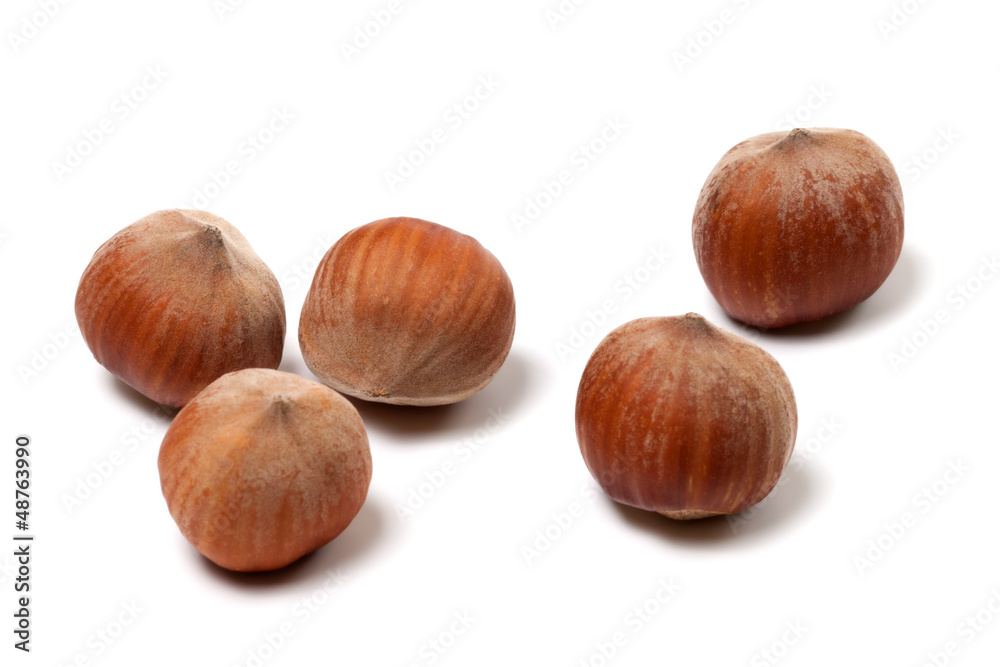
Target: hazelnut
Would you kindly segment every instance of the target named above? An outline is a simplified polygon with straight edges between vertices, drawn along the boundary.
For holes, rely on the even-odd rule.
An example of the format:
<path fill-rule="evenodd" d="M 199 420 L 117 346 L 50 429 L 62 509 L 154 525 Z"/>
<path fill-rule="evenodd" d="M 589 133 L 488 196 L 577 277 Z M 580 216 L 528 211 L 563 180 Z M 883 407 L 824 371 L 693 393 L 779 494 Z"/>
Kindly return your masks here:
<path fill-rule="evenodd" d="M 184 536 L 200 553 L 224 568 L 239 571 L 261 571 L 281 568 L 331 541 L 349 525 L 365 501 L 372 474 L 370 450 L 362 420 L 353 406 L 343 397 L 323 385 L 289 373 L 265 369 L 248 369 L 226 374 L 211 384 L 180 411 L 165 434 L 158 459 L 161 488 L 171 514 Z"/>
<path fill-rule="evenodd" d="M 341 238 L 320 261 L 300 315 L 299 339 L 305 363 L 318 378 L 336 390 L 369 401 L 422 406 L 454 403 L 470 396 L 486 386 L 500 368 L 511 347 L 516 322 L 512 283 L 499 261 L 476 240 L 447 227 L 415 218 L 389 218 L 358 227 Z"/>
<path fill-rule="evenodd" d="M 741 512 L 762 500 L 777 483 L 793 449 L 797 428 L 796 404 L 789 380 L 775 359 L 755 344 L 721 329 L 694 313 L 682 316 L 638 319 L 613 330 L 598 346 L 586 365 L 578 390 L 576 406 L 576 435 L 587 467 L 605 492 L 615 501 L 677 519 L 693 519 Z"/>
<path fill-rule="evenodd" d="M 899 180 L 890 159 L 871 139 L 853 130 L 814 128 L 761 134 L 736 145 L 719 161 L 702 188 L 693 218 L 693 241 L 697 262 L 710 292 L 729 316 L 754 326 L 769 328 L 816 320 L 849 309 L 872 295 L 890 274 L 900 254 L 903 240 L 903 197 Z"/>
<path fill-rule="evenodd" d="M 121 380 L 154 401 L 173 407 L 183 406 L 210 383 L 229 371 L 253 367 L 277 368 L 281 360 L 285 329 L 284 302 L 278 281 L 237 229 L 220 217 L 196 210 L 168 210 L 150 214 L 117 233 L 97 250 L 83 274 L 76 294 L 75 311 L 81 334 L 98 362 Z"/>

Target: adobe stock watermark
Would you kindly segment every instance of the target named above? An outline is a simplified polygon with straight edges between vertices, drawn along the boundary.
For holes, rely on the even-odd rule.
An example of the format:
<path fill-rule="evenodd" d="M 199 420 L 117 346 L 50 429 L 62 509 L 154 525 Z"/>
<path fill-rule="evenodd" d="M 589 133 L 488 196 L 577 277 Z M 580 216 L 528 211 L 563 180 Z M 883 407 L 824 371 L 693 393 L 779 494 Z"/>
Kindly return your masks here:
<path fill-rule="evenodd" d="M 43 31 L 60 13 L 63 7 L 69 4 L 70 0 L 36 0 L 38 9 L 21 17 L 18 27 L 14 30 L 8 31 L 7 37 L 13 53 L 17 54 Z"/>
<path fill-rule="evenodd" d="M 482 426 L 452 446 L 450 453 L 443 461 L 434 468 L 424 473 L 421 480 L 405 490 L 403 499 L 395 504 L 396 515 L 402 524 L 408 521 L 443 489 L 448 482 L 468 466 L 473 459 L 502 427 L 507 424 L 509 418 L 502 407 L 487 410 L 487 415 Z"/>
<path fill-rule="evenodd" d="M 657 588 L 647 597 L 624 614 L 621 624 L 602 639 L 594 643 L 593 648 L 586 657 L 578 659 L 577 667 L 607 667 L 629 643 L 645 629 L 675 600 L 683 588 L 670 577 L 665 577 L 657 580 Z"/>
<path fill-rule="evenodd" d="M 586 311 L 581 319 L 571 326 L 566 337 L 556 342 L 554 351 L 560 362 L 566 363 L 579 352 L 589 347 L 588 342 L 606 329 L 613 316 L 651 281 L 667 264 L 673 255 L 661 245 L 649 246 L 646 255 L 635 268 L 628 271 L 613 284 L 610 295 L 605 298 L 595 307 Z"/>
<path fill-rule="evenodd" d="M 926 652 L 926 660 L 921 667 L 946 667 L 961 655 L 963 649 L 972 644 L 1000 615 L 1000 588 L 993 588 L 988 593 L 989 597 L 982 606 L 967 614 L 955 627 L 954 636 L 937 649 Z"/>
<path fill-rule="evenodd" d="M 619 116 L 605 118 L 601 128 L 596 135 L 582 143 L 570 153 L 567 164 L 559 168 L 550 179 L 543 179 L 533 194 L 529 195 L 521 208 L 510 215 L 510 220 L 518 234 L 539 220 L 543 213 L 548 209 L 576 183 L 578 177 L 586 172 L 606 153 L 613 144 L 617 143 L 629 127 Z"/>
<path fill-rule="evenodd" d="M 218 199 L 240 174 L 265 151 L 291 126 L 297 115 L 283 105 L 272 109 L 271 114 L 259 128 L 246 136 L 238 145 L 234 154 L 225 160 L 217 170 L 210 170 L 200 185 L 193 188 L 193 196 L 191 200 L 182 204 L 180 208 L 207 210 L 214 201 Z"/>
<path fill-rule="evenodd" d="M 160 434 L 169 424 L 174 415 L 165 407 L 157 405 L 150 414 L 123 431 L 120 436 L 118 445 L 105 456 L 91 463 L 85 472 L 77 476 L 72 483 L 72 488 L 62 493 L 60 499 L 67 512 L 71 515 L 81 508 L 99 489 L 106 485 L 112 477 L 142 446 L 151 442 L 158 442 Z"/>
<path fill-rule="evenodd" d="M 16 371 L 21 381 L 23 386 L 27 387 L 51 366 L 60 356 L 63 352 L 72 347 L 81 336 L 76 320 L 72 319 L 60 328 L 48 333 L 41 345 L 29 351 L 26 358 L 16 367 Z"/>
<path fill-rule="evenodd" d="M 230 15 L 246 4 L 247 0 L 213 0 L 212 5 L 213 10 L 220 21 L 224 21 Z"/>
<path fill-rule="evenodd" d="M 914 154 L 903 163 L 902 170 L 909 179 L 907 185 L 915 184 L 954 146 L 961 137 L 952 126 L 948 125 L 937 129 L 934 139 L 922 150 Z"/>
<path fill-rule="evenodd" d="M 232 664 L 236 667 L 261 667 L 267 663 L 283 648 L 299 629 L 315 617 L 330 601 L 333 596 L 351 582 L 351 577 L 339 569 L 326 569 L 324 580 L 308 595 L 301 598 L 293 604 L 285 615 L 272 629 L 262 632 L 241 658 Z"/>
<path fill-rule="evenodd" d="M 57 182 L 62 183 L 64 179 L 78 169 L 105 141 L 113 133 L 165 82 L 169 74 L 158 65 L 149 65 L 144 70 L 139 80 L 114 98 L 110 104 L 108 113 L 94 124 L 81 130 L 81 137 L 71 142 L 64 148 L 62 158 L 52 161 L 51 167 Z"/>
<path fill-rule="evenodd" d="M 544 17 L 551 31 L 555 32 L 561 26 L 574 17 L 579 8 L 587 4 L 588 0 L 560 0 L 545 10 Z"/>
<path fill-rule="evenodd" d="M 66 664 L 76 667 L 89 667 L 95 659 L 100 658 L 117 643 L 145 612 L 144 608 L 135 600 L 121 602 L 118 608 L 106 622 L 102 623 L 99 628 L 87 636 L 84 649 L 77 652 Z"/>
<path fill-rule="evenodd" d="M 884 41 L 888 41 L 904 27 L 908 24 L 913 17 L 926 5 L 929 0 L 904 0 L 900 2 L 893 3 L 887 15 L 878 19 L 876 25 Z"/>
<path fill-rule="evenodd" d="M 354 28 L 350 37 L 340 42 L 339 48 L 347 63 L 351 63 L 375 42 L 406 8 L 413 3 L 413 0 L 389 0 L 384 6 L 371 11 L 368 18 Z"/>
<path fill-rule="evenodd" d="M 314 274 L 321 260 L 338 239 L 330 234 L 316 236 L 315 242 L 310 253 L 281 272 L 279 280 L 283 293 L 287 295 L 311 284 Z"/>
<path fill-rule="evenodd" d="M 442 123 L 413 141 L 414 147 L 401 153 L 397 156 L 395 169 L 384 171 L 383 177 L 390 192 L 394 192 L 410 178 L 458 131 L 494 96 L 502 84 L 492 74 L 480 76 L 474 87 L 466 94 L 449 106 L 442 114 Z"/>
<path fill-rule="evenodd" d="M 775 497 L 779 496 L 784 486 L 788 484 L 789 480 L 802 471 L 807 465 L 828 448 L 846 427 L 838 416 L 822 417 L 820 425 L 808 439 L 796 443 L 791 457 L 774 489 L 763 499 L 757 504 L 738 514 L 726 515 L 727 522 L 733 534 L 737 534 L 741 529 L 749 524 Z"/>
<path fill-rule="evenodd" d="M 889 521 L 883 523 L 881 532 L 874 538 L 869 540 L 865 548 L 853 557 L 853 563 L 858 573 L 862 576 L 879 562 L 904 539 L 906 535 L 948 495 L 954 487 L 962 481 L 973 470 L 960 460 L 953 460 L 948 462 L 947 468 L 937 479 L 922 488 L 911 497 L 911 506 Z"/>
<path fill-rule="evenodd" d="M 417 659 L 408 663 L 406 667 L 420 667 L 434 665 L 440 660 L 474 627 L 478 620 L 468 609 L 453 613 L 451 618 L 445 627 L 422 643 L 416 651 Z"/>
<path fill-rule="evenodd" d="M 686 37 L 684 46 L 676 48 L 671 55 L 678 73 L 682 74 L 709 50 L 737 20 L 741 13 L 749 9 L 751 5 L 751 0 L 731 0 L 711 17 L 702 21 L 700 27 Z"/>
<path fill-rule="evenodd" d="M 824 107 L 834 96 L 833 92 L 827 88 L 826 84 L 819 84 L 810 87 L 809 92 L 802 103 L 787 112 L 777 119 L 774 126 L 776 131 L 790 131 L 794 129 L 814 124 L 813 115 Z"/>
<path fill-rule="evenodd" d="M 570 531 L 575 526 L 579 523 L 587 511 L 599 497 L 600 489 L 594 481 L 589 481 L 581 484 L 578 490 L 578 498 L 568 504 L 565 508 L 549 514 L 547 523 L 536 531 L 520 548 L 521 554 L 528 566 L 532 566 Z"/>
<path fill-rule="evenodd" d="M 971 304 L 1000 271 L 1000 264 L 995 253 L 989 257 L 982 257 L 980 263 L 974 272 L 947 292 L 945 296 L 945 303 L 924 318 L 920 319 L 910 331 L 902 336 L 899 343 L 893 350 L 888 352 L 886 357 L 891 369 L 898 373 L 901 368 L 913 362 L 922 350 L 926 349 L 954 319 L 960 313 Z"/>
<path fill-rule="evenodd" d="M 772 667 L 780 663 L 789 653 L 792 648 L 799 644 L 809 630 L 800 620 L 786 622 L 782 634 L 767 647 L 755 653 L 750 660 L 750 667 Z"/>

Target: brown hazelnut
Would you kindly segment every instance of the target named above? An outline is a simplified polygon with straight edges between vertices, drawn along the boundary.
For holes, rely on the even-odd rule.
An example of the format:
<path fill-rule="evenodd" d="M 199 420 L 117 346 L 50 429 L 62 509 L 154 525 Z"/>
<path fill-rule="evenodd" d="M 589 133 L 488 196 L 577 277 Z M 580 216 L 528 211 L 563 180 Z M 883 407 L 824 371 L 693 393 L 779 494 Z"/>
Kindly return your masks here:
<path fill-rule="evenodd" d="M 872 295 L 888 277 L 900 255 L 903 239 L 903 196 L 899 180 L 890 159 L 871 139 L 853 130 L 814 128 L 761 134 L 736 145 L 719 161 L 702 188 L 693 219 L 693 241 L 697 262 L 709 290 L 729 316 L 757 327 L 770 328 L 816 320 L 849 309 Z"/>
<path fill-rule="evenodd" d="M 699 315 L 691 313 L 683 316 L 637 319 L 613 330 L 598 346 L 586 366 L 578 390 L 576 406 L 576 435 L 587 467 L 605 492 L 615 501 L 677 519 L 693 519 L 741 512 L 762 500 L 777 483 L 793 449 L 797 428 L 796 404 L 789 380 L 775 359 L 764 350 L 745 339 L 714 326 Z"/>
<path fill-rule="evenodd" d="M 474 394 L 488 384 L 504 362 L 511 346 L 515 327 L 515 307 L 512 283 L 498 260 L 475 239 L 444 226 L 413 218 L 389 218 L 358 227 L 341 238 L 321 260 L 304 303 L 299 326 L 299 339 L 305 363 L 316 376 L 336 390 L 368 401 L 412 405 L 437 405 L 457 402 Z"/>
<path fill-rule="evenodd" d="M 367 436 L 359 414 L 346 399 L 324 385 L 288 373 L 264 369 L 249 369 L 230 373 L 216 380 L 181 410 L 167 430 L 157 459 L 162 491 L 171 515 L 185 537 L 200 553 L 224 568 L 239 571 L 262 571 L 281 568 L 331 541 L 351 523 L 365 501 L 373 470 Z"/>
<path fill-rule="evenodd" d="M 114 235 L 97 250 L 81 278 L 74 307 L 81 334 L 98 362 L 124 382 L 156 402 L 175 407 L 183 406 L 208 384 L 227 372 L 250 367 L 277 368 L 281 360 L 285 329 L 284 302 L 278 281 L 240 232 L 228 222 L 210 213 L 192 210 L 165 210 L 148 215 Z"/>

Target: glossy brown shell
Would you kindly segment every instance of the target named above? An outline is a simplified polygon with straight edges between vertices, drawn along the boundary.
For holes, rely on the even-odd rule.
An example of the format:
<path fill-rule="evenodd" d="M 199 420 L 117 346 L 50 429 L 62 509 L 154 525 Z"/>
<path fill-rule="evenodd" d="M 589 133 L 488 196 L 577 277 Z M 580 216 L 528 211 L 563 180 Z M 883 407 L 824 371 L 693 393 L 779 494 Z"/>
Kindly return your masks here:
<path fill-rule="evenodd" d="M 763 134 L 738 144 L 725 155 L 710 174 L 699 196 L 693 220 L 693 238 L 696 260 L 709 290 L 729 316 L 755 326 L 769 328 L 816 320 L 849 309 L 872 295 L 892 272 L 903 243 L 903 199 L 900 183 L 890 160 L 876 144 L 863 134 L 849 130 L 817 128 Z"/>
<path fill-rule="evenodd" d="M 763 349 L 740 337 L 716 327 L 698 315 L 637 319 L 614 330 L 601 342 L 586 365 L 577 393 L 576 428 L 579 445 L 588 469 L 606 493 L 617 502 L 681 519 L 689 519 L 741 512 L 762 500 L 774 488 L 793 450 L 797 428 L 796 404 L 789 380 L 776 360 Z"/>
<path fill-rule="evenodd" d="M 476 240 L 444 226 L 413 218 L 388 218 L 356 228 L 339 240 L 321 260 L 304 303 L 299 326 L 299 341 L 306 364 L 315 375 L 335 390 L 370 401 L 416 405 L 435 405 L 457 402 L 481 390 L 499 370 L 511 347 L 515 324 L 515 307 L 512 283 L 499 261 Z"/>
<path fill-rule="evenodd" d="M 158 464 L 162 491 L 171 515 L 183 534 L 198 551 L 222 567 L 238 571 L 260 571 L 281 568 L 331 541 L 351 523 L 365 501 L 373 470 L 366 432 L 357 411 L 346 399 L 324 385 L 288 373 L 263 369 L 248 369 L 228 374 L 214 382 L 180 411 L 166 433 L 159 453 Z"/>
<path fill-rule="evenodd" d="M 209 213 L 191 210 L 168 210 L 154 213 L 121 230 L 97 250 L 81 278 L 76 295 L 75 312 L 82 336 L 98 362 L 127 384 L 156 402 L 175 407 L 183 406 L 210 383 L 229 371 L 252 367 L 277 368 L 281 360 L 285 331 L 284 301 L 276 278 L 233 225 Z"/>

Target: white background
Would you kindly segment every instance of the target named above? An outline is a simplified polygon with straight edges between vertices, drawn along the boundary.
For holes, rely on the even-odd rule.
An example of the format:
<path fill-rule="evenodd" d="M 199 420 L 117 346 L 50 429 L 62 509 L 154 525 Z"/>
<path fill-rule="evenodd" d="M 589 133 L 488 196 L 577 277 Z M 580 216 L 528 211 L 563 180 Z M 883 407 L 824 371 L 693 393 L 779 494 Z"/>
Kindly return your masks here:
<path fill-rule="evenodd" d="M 1000 248 L 995 206 L 998 149 L 996 3 L 905 1 L 905 13 L 888 1 L 586 2 L 554 27 L 546 14 L 557 2 L 404 1 L 388 25 L 350 60 L 342 50 L 389 1 L 332 3 L 249 0 L 222 14 L 211 0 L 151 4 L 108 0 L 60 3 L 51 19 L 32 0 L 7 0 L 0 17 L 2 108 L 0 269 L 3 286 L 3 444 L 26 432 L 33 438 L 32 654 L 12 649 L 13 546 L 1 550 L 3 664 L 252 665 L 262 646 L 265 665 L 762 665 L 922 664 L 954 642 L 948 664 L 994 665 L 1000 652 L 1000 612 L 999 450 L 996 436 L 999 286 L 984 262 Z M 155 455 L 168 421 L 159 408 L 119 383 L 96 363 L 73 327 L 76 283 L 94 250 L 120 228 L 155 210 L 193 204 L 232 159 L 240 171 L 198 204 L 236 224 L 282 281 L 289 321 L 282 369 L 309 376 L 297 346 L 298 316 L 316 258 L 350 228 L 393 214 L 422 217 L 474 235 L 503 262 L 515 285 L 519 322 L 511 356 L 490 387 L 459 405 L 428 410 L 358 405 L 369 431 L 375 471 L 367 505 L 334 543 L 279 573 L 238 577 L 212 565 L 186 544 L 160 496 Z M 793 468 L 765 504 L 741 517 L 683 524 L 624 508 L 591 491 L 572 425 L 576 386 L 587 357 L 606 332 L 632 318 L 691 312 L 756 340 L 782 363 L 797 393 L 800 426 Z M 791 112 L 797 125 L 853 128 L 873 138 L 893 159 L 906 190 L 906 237 L 900 261 L 880 292 L 857 308 L 819 323 L 761 335 L 725 317 L 701 281 L 690 244 L 691 215 L 700 187 L 714 164 L 735 142 L 775 128 Z M 384 177 L 438 127 L 447 139 L 394 191 Z M 573 182 L 524 229 L 511 221 L 565 168 Z M 404 522 L 396 509 L 448 460 L 458 470 Z M 0 537 L 13 545 L 13 452 L 3 455 Z M 579 152 L 611 120 L 625 128 L 583 171 Z M 295 117 L 250 159 L 246 139 L 267 127 L 276 108 Z M 80 503 L 66 503 L 116 450 L 124 461 Z M 476 92 L 481 76 L 498 84 L 459 125 L 448 110 Z M 142 610 L 108 647 L 96 632 L 115 632 L 123 603 Z M 651 247 L 671 253 L 667 265 L 645 273 Z M 596 327 L 585 323 L 607 298 L 616 310 Z M 448 633 L 456 614 L 475 619 L 454 643 Z M 264 642 L 286 622 L 293 632 L 274 652 Z M 663 580 L 681 588 L 669 603 L 654 602 Z M 605 660 L 598 649 L 620 632 L 626 643 Z M 77 150 L 88 153 L 69 173 L 56 166 Z M 587 334 L 570 355 L 557 352 L 581 328 Z M 647 279 L 636 292 L 619 289 L 626 275 Z M 937 313 L 946 319 L 927 336 L 920 327 Z M 552 525 L 572 508 L 579 510 L 566 530 Z M 484 442 L 471 458 L 462 453 L 468 438 Z M 322 591 L 329 572 L 339 573 L 339 589 Z M 103 120 L 113 131 L 87 147 Z M 652 599 L 645 621 L 632 611 Z M 305 618 L 303 597 L 319 601 Z M 506 415 L 498 429 L 489 410 Z M 893 528 L 909 512 L 912 526 Z"/>

